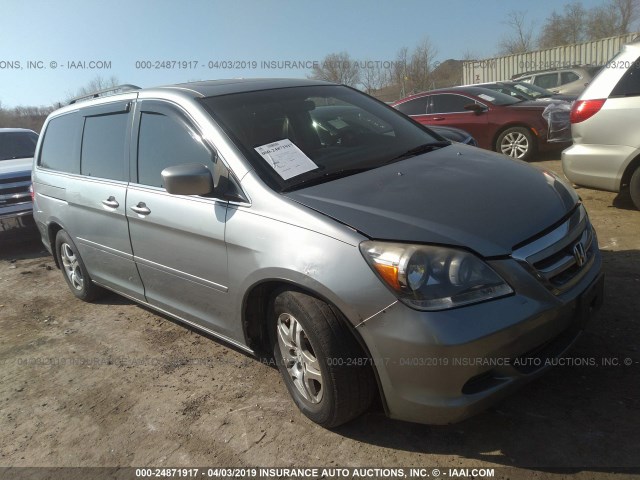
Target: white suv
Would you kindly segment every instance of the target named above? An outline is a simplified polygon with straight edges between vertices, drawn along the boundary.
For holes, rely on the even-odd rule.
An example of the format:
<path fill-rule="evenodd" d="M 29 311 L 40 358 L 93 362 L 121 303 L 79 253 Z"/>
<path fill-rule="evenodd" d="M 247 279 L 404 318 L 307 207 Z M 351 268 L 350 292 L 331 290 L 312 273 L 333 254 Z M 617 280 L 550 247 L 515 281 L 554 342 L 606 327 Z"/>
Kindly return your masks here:
<path fill-rule="evenodd" d="M 625 46 L 619 54 L 609 61 L 574 104 L 571 114 L 573 145 L 562 153 L 562 164 L 564 172 L 568 179 L 578 185 L 616 192 L 628 188 L 635 206 L 640 209 L 640 41 Z"/>

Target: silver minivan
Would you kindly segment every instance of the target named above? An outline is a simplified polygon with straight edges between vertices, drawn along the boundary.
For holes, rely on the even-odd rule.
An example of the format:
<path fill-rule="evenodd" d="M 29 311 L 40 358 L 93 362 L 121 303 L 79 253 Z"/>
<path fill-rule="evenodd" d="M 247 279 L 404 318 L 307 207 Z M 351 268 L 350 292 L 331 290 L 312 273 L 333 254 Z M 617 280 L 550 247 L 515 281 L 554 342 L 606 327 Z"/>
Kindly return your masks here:
<path fill-rule="evenodd" d="M 437 424 L 460 421 L 546 370 L 569 348 L 603 298 L 603 280 L 596 234 L 576 193 L 554 174 L 498 154 L 450 142 L 379 101 L 346 86 L 308 80 L 255 80 L 202 82 L 138 90 L 76 102 L 51 114 L 43 127 L 34 162 L 34 215 L 45 246 L 52 252 L 73 294 L 91 302 L 106 288 L 210 334 L 249 353 L 272 356 L 297 407 L 312 420 L 326 427 L 335 427 L 363 413 L 377 396 L 390 418 Z"/>

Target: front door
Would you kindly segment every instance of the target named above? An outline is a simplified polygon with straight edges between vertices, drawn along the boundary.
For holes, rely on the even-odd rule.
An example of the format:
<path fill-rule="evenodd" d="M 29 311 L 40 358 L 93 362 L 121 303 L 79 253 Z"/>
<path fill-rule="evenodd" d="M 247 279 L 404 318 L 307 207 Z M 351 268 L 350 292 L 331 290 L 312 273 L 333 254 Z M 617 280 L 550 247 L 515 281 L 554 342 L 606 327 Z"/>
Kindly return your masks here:
<path fill-rule="evenodd" d="M 228 203 L 224 201 L 200 196 L 171 195 L 164 189 L 161 171 L 166 167 L 187 163 L 203 164 L 214 170 L 215 150 L 204 142 L 199 131 L 177 107 L 158 101 L 143 100 L 137 103 L 133 138 L 138 140 L 132 152 L 136 160 L 132 173 L 132 180 L 127 193 L 127 214 L 134 257 L 144 285 L 147 303 L 186 320 L 232 338 L 237 336 L 231 324 L 227 296 L 227 252 L 224 238 Z"/>

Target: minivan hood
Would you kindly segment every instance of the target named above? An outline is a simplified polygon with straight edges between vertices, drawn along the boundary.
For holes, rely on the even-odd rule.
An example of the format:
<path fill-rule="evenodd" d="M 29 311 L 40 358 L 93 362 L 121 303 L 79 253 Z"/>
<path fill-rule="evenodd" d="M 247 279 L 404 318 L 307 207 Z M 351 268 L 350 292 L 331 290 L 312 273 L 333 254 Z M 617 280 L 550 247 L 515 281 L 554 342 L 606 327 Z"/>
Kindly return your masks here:
<path fill-rule="evenodd" d="M 551 173 L 542 171 L 527 164 L 492 152 L 457 144 L 399 162 L 340 179 L 287 193 L 287 197 L 348 225 L 372 239 L 407 242 L 443 244 L 468 248 L 486 257 L 509 255 L 514 246 L 534 236 L 562 219 L 579 201 L 576 193 Z"/>

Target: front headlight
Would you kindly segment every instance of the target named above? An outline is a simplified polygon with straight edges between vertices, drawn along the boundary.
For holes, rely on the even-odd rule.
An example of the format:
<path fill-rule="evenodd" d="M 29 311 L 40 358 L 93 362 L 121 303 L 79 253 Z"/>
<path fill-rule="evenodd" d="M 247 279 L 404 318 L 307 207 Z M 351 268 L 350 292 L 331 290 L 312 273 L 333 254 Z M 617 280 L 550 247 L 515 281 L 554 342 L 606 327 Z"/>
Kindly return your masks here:
<path fill-rule="evenodd" d="M 364 257 L 377 275 L 391 288 L 401 301 L 413 308 L 421 310 L 442 310 L 505 296 L 514 292 L 510 287 L 491 267 L 474 255 L 462 250 L 437 246 L 417 245 L 371 241 L 365 241 L 360 244 L 360 249 Z"/>

